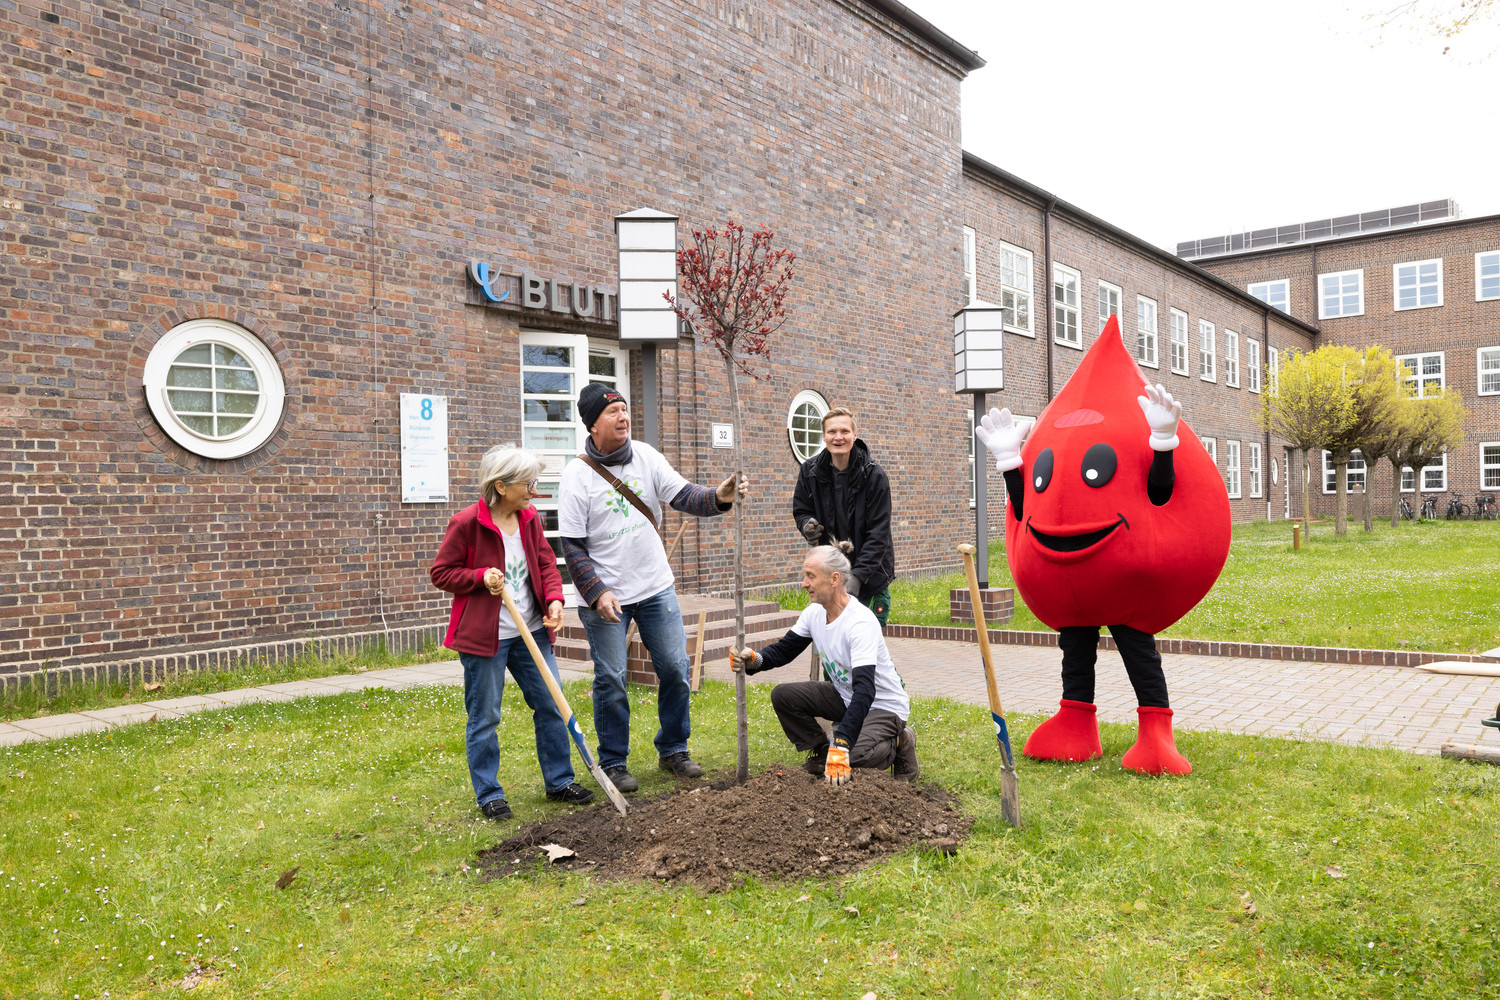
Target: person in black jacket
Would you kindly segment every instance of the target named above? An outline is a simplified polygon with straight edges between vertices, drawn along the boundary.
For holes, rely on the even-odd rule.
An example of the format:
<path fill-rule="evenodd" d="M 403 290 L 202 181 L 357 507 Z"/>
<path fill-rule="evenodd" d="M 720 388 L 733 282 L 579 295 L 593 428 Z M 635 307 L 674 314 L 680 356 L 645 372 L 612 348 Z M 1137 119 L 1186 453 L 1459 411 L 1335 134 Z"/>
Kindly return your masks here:
<path fill-rule="evenodd" d="M 802 464 L 794 492 L 793 515 L 799 531 L 811 546 L 832 545 L 847 553 L 853 571 L 847 582 L 849 593 L 873 612 L 883 628 L 891 611 L 889 585 L 894 577 L 894 555 L 891 533 L 891 498 L 888 477 L 880 465 L 870 459 L 868 445 L 856 437 L 854 414 L 845 407 L 834 407 L 823 416 L 823 451 Z"/>

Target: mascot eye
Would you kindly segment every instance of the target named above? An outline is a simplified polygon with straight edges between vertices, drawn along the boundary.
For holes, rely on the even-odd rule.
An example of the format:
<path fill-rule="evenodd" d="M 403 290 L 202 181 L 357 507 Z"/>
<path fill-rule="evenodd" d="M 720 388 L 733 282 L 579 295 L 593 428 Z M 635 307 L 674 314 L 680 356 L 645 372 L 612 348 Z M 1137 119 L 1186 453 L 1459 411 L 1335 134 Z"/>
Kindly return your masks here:
<path fill-rule="evenodd" d="M 1114 450 L 1108 444 L 1100 443 L 1089 448 L 1082 461 L 1082 474 L 1085 482 L 1092 487 L 1101 487 L 1110 481 L 1116 470 L 1117 460 Z"/>
<path fill-rule="evenodd" d="M 1045 448 L 1038 454 L 1032 465 L 1033 483 L 1036 492 L 1043 492 L 1049 484 L 1052 476 L 1054 463 L 1054 456 L 1051 448 Z"/>

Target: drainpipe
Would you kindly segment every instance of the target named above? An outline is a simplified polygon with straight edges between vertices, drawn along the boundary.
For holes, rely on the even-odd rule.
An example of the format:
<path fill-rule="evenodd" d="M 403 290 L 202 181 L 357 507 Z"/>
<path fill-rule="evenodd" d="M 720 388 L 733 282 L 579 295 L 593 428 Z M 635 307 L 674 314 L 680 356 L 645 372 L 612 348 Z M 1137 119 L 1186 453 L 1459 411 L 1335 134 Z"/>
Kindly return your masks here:
<path fill-rule="evenodd" d="M 1050 219 L 1057 200 L 1054 195 L 1045 206 L 1043 218 L 1044 258 L 1045 320 L 1046 357 L 1046 398 L 1049 403 L 1054 397 L 1054 336 L 1053 332 L 1054 312 L 1053 268 L 1050 241 Z"/>
<path fill-rule="evenodd" d="M 1271 515 L 1273 491 L 1267 484 L 1269 480 L 1268 467 L 1272 460 L 1270 429 L 1266 427 L 1263 432 L 1264 438 L 1264 453 L 1262 463 L 1262 483 L 1263 495 L 1266 500 L 1266 516 L 1268 523 L 1273 520 Z M 1263 329 L 1261 363 L 1263 368 L 1270 355 L 1269 328 L 1269 307 L 1263 310 Z M 1256 374 L 1261 383 L 1262 394 L 1269 395 L 1268 372 L 1263 371 Z"/>

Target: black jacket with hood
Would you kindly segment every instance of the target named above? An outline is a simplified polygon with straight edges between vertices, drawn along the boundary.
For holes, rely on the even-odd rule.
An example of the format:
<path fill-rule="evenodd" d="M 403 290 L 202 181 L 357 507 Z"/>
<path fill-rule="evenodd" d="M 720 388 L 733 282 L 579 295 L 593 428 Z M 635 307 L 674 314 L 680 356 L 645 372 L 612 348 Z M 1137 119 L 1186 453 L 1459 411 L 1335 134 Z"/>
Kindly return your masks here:
<path fill-rule="evenodd" d="M 851 450 L 846 499 L 847 506 L 842 519 L 854 549 L 851 559 L 853 575 L 860 581 L 860 597 L 868 598 L 894 580 L 894 554 L 891 533 L 891 495 L 887 475 L 879 465 L 870 459 L 868 446 L 857 438 Z M 840 519 L 835 516 L 834 470 L 830 454 L 825 450 L 802 464 L 794 491 L 793 516 L 799 531 L 808 520 L 817 520 L 825 529 L 817 544 L 830 544 Z"/>

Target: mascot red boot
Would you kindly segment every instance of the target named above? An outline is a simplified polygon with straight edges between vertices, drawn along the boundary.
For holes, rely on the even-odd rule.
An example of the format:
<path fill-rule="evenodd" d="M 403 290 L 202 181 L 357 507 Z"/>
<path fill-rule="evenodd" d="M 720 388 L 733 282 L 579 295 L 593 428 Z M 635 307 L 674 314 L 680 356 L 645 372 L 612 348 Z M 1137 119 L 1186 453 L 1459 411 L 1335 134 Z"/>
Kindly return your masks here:
<path fill-rule="evenodd" d="M 992 410 L 975 430 L 1004 476 L 1010 502 L 1006 525 L 1007 560 L 1018 591 L 1038 619 L 1059 632 L 1063 660 L 1061 709 L 1032 733 L 1022 752 L 1033 759 L 1079 761 L 1103 756 L 1093 696 L 1099 627 L 1107 625 L 1121 654 L 1139 704 L 1138 742 L 1122 757 L 1121 766 L 1147 774 L 1188 774 L 1192 765 L 1175 749 L 1166 682 L 1153 636 L 1185 615 L 1211 588 L 1227 559 L 1231 521 L 1226 489 L 1213 459 L 1181 418 L 1181 406 L 1162 385 L 1151 386 L 1122 343 L 1117 319 L 1113 316 L 1076 371 L 1026 435 L 1006 409 Z"/>

